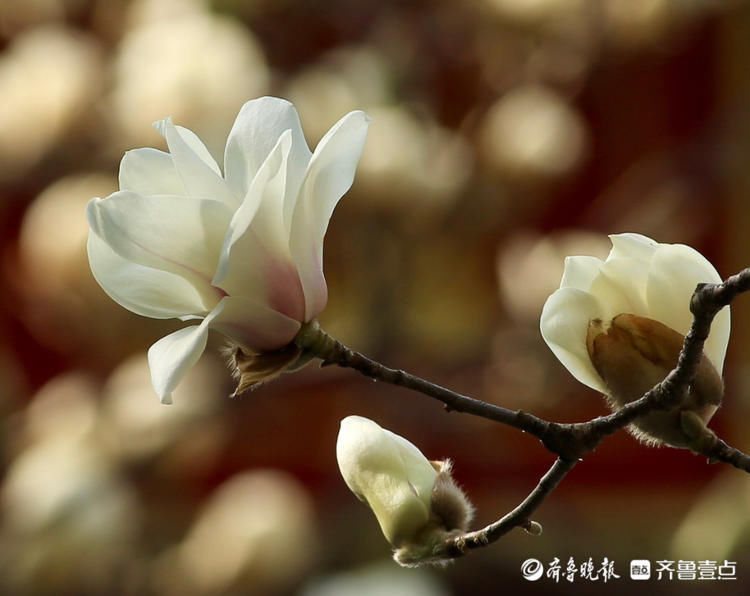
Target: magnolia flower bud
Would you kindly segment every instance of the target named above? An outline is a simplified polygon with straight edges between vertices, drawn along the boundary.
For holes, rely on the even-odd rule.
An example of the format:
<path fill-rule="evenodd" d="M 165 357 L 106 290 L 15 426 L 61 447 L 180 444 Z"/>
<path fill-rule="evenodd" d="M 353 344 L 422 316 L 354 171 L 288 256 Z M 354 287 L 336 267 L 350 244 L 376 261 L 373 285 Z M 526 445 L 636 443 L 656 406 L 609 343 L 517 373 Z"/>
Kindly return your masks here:
<path fill-rule="evenodd" d="M 357 416 L 350 416 L 342 420 L 337 443 L 337 458 L 343 478 L 352 492 L 372 509 L 386 538 L 395 548 L 394 559 L 403 566 L 445 562 L 441 549 L 446 540 L 465 531 L 473 515 L 473 508 L 463 491 L 457 486 L 451 475 L 452 463 L 448 460 L 431 462 L 409 441 L 381 427 L 369 419 Z"/>
<path fill-rule="evenodd" d="M 610 235 L 613 247 L 606 260 L 582 256 L 567 258 L 560 288 L 549 297 L 543 308 L 540 325 L 543 337 L 555 355 L 579 381 L 603 393 L 614 410 L 638 398 L 664 379 L 676 365 L 684 338 L 691 325 L 690 299 L 698 283 L 720 283 L 721 279 L 715 269 L 700 253 L 684 245 L 661 244 L 638 234 Z M 704 441 L 712 436 L 705 426 L 719 406 L 723 392 L 721 373 L 730 333 L 730 309 L 726 307 L 715 316 L 695 378 L 683 403 L 669 411 L 655 410 L 637 420 L 629 429 L 638 438 L 652 444 L 666 443 L 673 446 L 699 450 Z"/>
<path fill-rule="evenodd" d="M 171 393 L 205 349 L 209 328 L 223 333 L 237 348 L 233 352 L 241 389 L 281 373 L 294 358 L 288 347 L 303 324 L 314 320 L 327 304 L 327 288 L 322 267 L 323 239 L 335 205 L 351 185 L 365 141 L 369 119 L 362 111 L 351 112 L 334 125 L 311 153 L 294 107 L 285 100 L 267 97 L 247 102 L 239 113 L 227 140 L 223 171 L 193 132 L 173 124 L 169 117 L 154 125 L 165 138 L 170 153 L 147 148 L 127 152 L 120 163 L 120 190 L 103 199 L 93 198 L 86 209 L 89 224 L 88 257 L 95 279 L 116 302 L 135 313 L 154 318 L 177 318 L 201 323 L 187 326 L 157 341 L 148 352 L 153 385 L 162 402 L 171 403 Z"/>
<path fill-rule="evenodd" d="M 608 323 L 594 318 L 589 324 L 587 336 L 587 347 L 592 363 L 609 388 L 608 399 L 612 408 L 616 409 L 640 397 L 662 380 L 676 365 L 684 340 L 682 335 L 655 320 L 630 314 L 619 314 Z M 630 428 L 634 435 L 645 442 L 656 444 L 662 441 L 677 447 L 695 446 L 695 441 L 701 439 L 701 429 L 711 418 L 721 402 L 723 394 L 723 381 L 710 360 L 703 354 L 686 400 L 678 407 L 668 410 L 656 410 L 638 419 Z M 693 414 L 686 417 L 688 411 Z"/>

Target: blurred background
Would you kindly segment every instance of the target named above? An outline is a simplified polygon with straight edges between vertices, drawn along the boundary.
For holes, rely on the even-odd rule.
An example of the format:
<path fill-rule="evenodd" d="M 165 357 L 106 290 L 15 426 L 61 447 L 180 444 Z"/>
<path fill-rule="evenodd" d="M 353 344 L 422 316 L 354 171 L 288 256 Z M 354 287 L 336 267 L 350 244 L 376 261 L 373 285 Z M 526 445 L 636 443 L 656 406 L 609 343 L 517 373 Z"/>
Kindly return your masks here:
<path fill-rule="evenodd" d="M 546 532 L 536 538 L 517 531 L 445 569 L 399 570 L 370 512 L 349 493 L 339 475 L 333 450 L 341 417 L 361 414 L 410 439 L 430 458 L 452 457 L 458 479 L 478 507 L 477 525 L 491 522 L 518 504 L 553 460 L 537 441 L 508 428 L 452 412 L 420 395 L 366 381 L 349 371 L 311 366 L 237 399 L 216 339 L 168 408 L 159 404 L 151 388 L 144 354 L 149 345 L 178 325 L 134 316 L 107 298 L 90 276 L 85 253 L 87 200 L 116 190 L 118 161 L 127 148 L 163 145 L 150 122 L 167 116 L 198 133 L 218 158 L 238 108 L 249 98 L 272 93 L 296 102 L 311 147 L 340 116 L 353 109 L 366 109 L 373 121 L 355 183 L 330 222 L 325 259 L 330 301 L 321 323 L 340 340 L 380 360 L 489 401 L 560 421 L 580 421 L 606 412 L 601 398 L 572 379 L 543 343 L 537 328 L 541 305 L 559 283 L 564 255 L 607 255 L 609 233 L 631 231 L 699 248 L 725 277 L 750 264 L 750 4 L 718 0 L 325 0 L 0 0 L 0 302 L 0 593 L 14 595 L 429 595 L 517 593 L 628 594 L 637 586 L 627 577 L 630 559 L 736 562 L 737 581 L 648 581 L 650 594 L 742 594 L 750 585 L 750 477 L 675 449 L 645 449 L 624 433 L 612 437 L 570 474 L 535 516 Z M 711 425 L 730 443 L 750 450 L 750 302 L 737 299 L 727 362 L 725 403 Z M 614 562 L 619 581 L 524 581 L 519 566 L 527 558 Z"/>

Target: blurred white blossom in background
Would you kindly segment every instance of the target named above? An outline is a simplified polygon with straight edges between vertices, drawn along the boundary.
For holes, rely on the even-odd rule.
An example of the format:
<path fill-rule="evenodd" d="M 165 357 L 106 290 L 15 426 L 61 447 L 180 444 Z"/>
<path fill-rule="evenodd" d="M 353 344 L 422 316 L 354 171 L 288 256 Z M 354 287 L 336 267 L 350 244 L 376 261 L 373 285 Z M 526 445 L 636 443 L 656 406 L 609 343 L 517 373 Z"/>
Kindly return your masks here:
<path fill-rule="evenodd" d="M 448 596 L 452 593 L 441 581 L 441 575 L 425 569 L 403 569 L 395 566 L 390 563 L 375 564 L 360 568 L 313 580 L 301 593 L 301 596 Z"/>
<path fill-rule="evenodd" d="M 197 133 L 215 158 L 220 157 L 229 128 L 241 105 L 249 98 L 265 94 L 269 89 L 270 72 L 261 47 L 249 30 L 231 18 L 210 13 L 203 2 L 158 2 L 149 0 L 134 3 L 131 8 L 131 27 L 120 42 L 113 65 L 114 87 L 110 99 L 117 129 L 112 134 L 119 151 L 135 145 L 152 145 L 158 137 L 146 124 L 168 116 Z"/>
<path fill-rule="evenodd" d="M 95 383 L 81 374 L 71 373 L 53 380 L 40 390 L 26 413 L 23 433 L 18 440 L 18 453 L 8 470 L 0 491 L 3 523 L 0 527 L 0 549 L 6 553 L 1 564 L 2 586 L 19 594 L 62 594 L 74 586 L 86 586 L 95 592 L 108 586 L 112 576 L 124 570 L 124 562 L 133 556 L 140 520 L 138 503 L 130 486 L 120 475 L 116 465 L 99 443 L 95 431 Z M 96 553 L 96 565 L 87 564 L 92 553 Z"/>
<path fill-rule="evenodd" d="M 482 147 L 486 161 L 502 174 L 511 178 L 535 183 L 571 173 L 581 162 L 588 149 L 588 135 L 585 123 L 577 111 L 556 92 L 543 86 L 534 84 L 519 86 L 507 92 L 491 107 L 485 117 L 482 132 Z"/>
<path fill-rule="evenodd" d="M 158 593 L 173 595 L 206 595 L 240 592 L 259 596 L 284 590 L 294 586 L 304 575 L 315 561 L 319 547 L 313 507 L 305 489 L 290 476 L 279 471 L 261 469 L 238 474 L 228 479 L 210 496 L 182 542 L 173 549 L 163 554 L 153 567 L 153 583 Z"/>
<path fill-rule="evenodd" d="M 102 58 L 100 48 L 96 40 L 84 33 L 58 25 L 50 24 L 29 29 L 20 34 L 0 56 L 0 95 L 2 102 L 0 113 L 0 183 L 20 177 L 68 134 L 71 127 L 89 117 L 102 83 Z"/>

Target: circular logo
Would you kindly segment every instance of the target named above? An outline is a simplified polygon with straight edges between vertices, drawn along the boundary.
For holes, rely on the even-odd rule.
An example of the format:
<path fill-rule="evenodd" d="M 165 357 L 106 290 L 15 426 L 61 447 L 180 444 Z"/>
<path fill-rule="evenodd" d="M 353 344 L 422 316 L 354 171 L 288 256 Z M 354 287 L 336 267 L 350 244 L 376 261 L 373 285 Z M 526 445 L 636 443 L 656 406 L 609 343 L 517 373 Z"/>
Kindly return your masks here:
<path fill-rule="evenodd" d="M 522 563 L 521 568 L 521 572 L 524 578 L 529 581 L 536 581 L 540 579 L 543 574 L 543 564 L 538 560 L 533 558 L 529 558 Z"/>

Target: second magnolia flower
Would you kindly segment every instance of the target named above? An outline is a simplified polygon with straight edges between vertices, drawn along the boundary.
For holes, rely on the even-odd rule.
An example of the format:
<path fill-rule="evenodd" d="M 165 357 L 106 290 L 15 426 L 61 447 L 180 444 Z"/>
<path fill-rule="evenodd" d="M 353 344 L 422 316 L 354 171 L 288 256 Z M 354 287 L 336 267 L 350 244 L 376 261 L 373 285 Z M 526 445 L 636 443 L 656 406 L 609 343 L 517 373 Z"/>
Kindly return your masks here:
<path fill-rule="evenodd" d="M 691 325 L 690 299 L 698 283 L 720 283 L 721 279 L 714 267 L 700 253 L 685 245 L 660 244 L 642 235 L 629 233 L 610 236 L 613 247 L 606 260 L 583 256 L 568 257 L 559 289 L 550 296 L 543 309 L 540 326 L 543 337 L 555 355 L 579 381 L 605 394 L 614 409 L 640 397 L 663 379 L 675 367 L 684 337 Z M 686 402 L 673 411 L 655 411 L 636 421 L 632 429 L 638 437 L 654 443 L 664 442 L 679 447 L 689 447 L 699 440 L 702 428 L 719 406 L 723 392 L 721 374 L 730 332 L 730 314 L 727 306 L 716 317 L 704 348 L 704 354 Z"/>
<path fill-rule="evenodd" d="M 334 125 L 311 154 L 306 143 L 296 110 L 285 100 L 267 97 L 245 103 L 230 132 L 224 153 L 224 173 L 195 134 L 165 118 L 154 126 L 166 139 L 169 153 L 146 147 L 127 152 L 120 163 L 119 191 L 103 199 L 93 199 L 86 210 L 90 228 L 88 251 L 93 276 L 113 299 L 132 312 L 149 317 L 201 321 L 162 338 L 148 350 L 153 383 L 162 402 L 170 403 L 172 391 L 205 349 L 209 328 L 216 329 L 249 354 L 274 352 L 290 343 L 303 323 L 311 321 L 324 309 L 328 293 L 322 267 L 323 239 L 337 201 L 350 188 L 366 137 L 369 119 L 362 111 L 351 112 Z M 271 360 L 259 366 L 273 369 L 285 363 Z M 276 360 L 293 359 L 294 354 L 281 354 Z"/>

